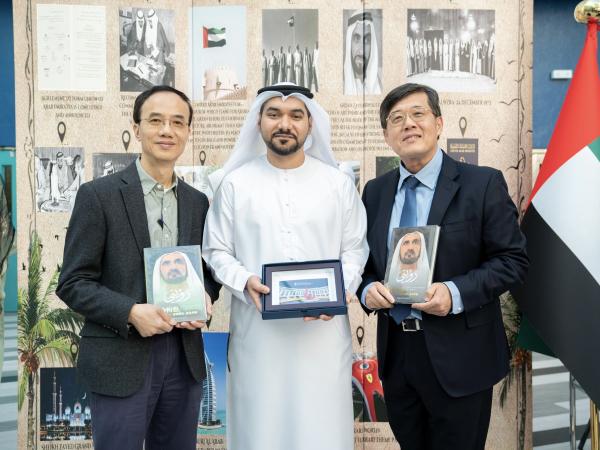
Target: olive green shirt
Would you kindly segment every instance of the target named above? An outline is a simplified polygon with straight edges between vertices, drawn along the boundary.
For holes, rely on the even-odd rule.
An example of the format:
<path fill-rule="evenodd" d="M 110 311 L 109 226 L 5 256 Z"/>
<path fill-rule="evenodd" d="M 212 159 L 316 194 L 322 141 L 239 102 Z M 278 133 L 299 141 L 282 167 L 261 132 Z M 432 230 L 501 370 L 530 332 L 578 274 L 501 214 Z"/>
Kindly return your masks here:
<path fill-rule="evenodd" d="M 146 172 L 141 165 L 139 157 L 136 161 L 136 165 L 141 184 L 144 197 L 145 208 L 147 216 L 151 247 L 172 247 L 177 245 L 178 238 L 177 201 L 177 189 L 178 178 L 173 173 L 173 182 L 170 188 L 166 189 Z"/>

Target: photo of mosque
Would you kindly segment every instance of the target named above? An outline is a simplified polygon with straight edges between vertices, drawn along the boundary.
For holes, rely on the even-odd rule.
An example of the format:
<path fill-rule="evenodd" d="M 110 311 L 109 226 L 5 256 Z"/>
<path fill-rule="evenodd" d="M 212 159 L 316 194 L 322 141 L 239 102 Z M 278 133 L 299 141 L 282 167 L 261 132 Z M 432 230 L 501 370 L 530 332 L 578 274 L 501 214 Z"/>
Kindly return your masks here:
<path fill-rule="evenodd" d="M 40 441 L 80 441 L 92 439 L 92 426 L 90 398 L 86 390 L 76 382 L 76 368 L 41 368 L 40 373 L 40 428 L 39 435 Z"/>

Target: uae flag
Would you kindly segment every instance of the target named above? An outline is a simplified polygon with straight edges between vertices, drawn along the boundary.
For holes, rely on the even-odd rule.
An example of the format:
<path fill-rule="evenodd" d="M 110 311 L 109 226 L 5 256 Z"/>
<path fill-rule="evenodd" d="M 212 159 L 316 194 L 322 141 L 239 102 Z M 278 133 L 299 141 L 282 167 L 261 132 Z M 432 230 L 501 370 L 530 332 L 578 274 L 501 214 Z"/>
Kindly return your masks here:
<path fill-rule="evenodd" d="M 221 47 L 225 46 L 226 42 L 226 37 L 225 33 L 226 29 L 225 27 L 221 28 L 211 28 L 203 27 L 203 48 Z"/>
<path fill-rule="evenodd" d="M 587 28 L 585 44 L 560 113 L 522 223 L 522 229 L 527 238 L 527 247 L 530 260 L 529 272 L 526 283 L 513 292 L 524 314 L 545 343 L 564 364 L 596 404 L 600 404 L 600 365 L 596 359 L 600 353 L 600 77 L 598 69 L 597 37 L 598 25 L 592 22 Z"/>

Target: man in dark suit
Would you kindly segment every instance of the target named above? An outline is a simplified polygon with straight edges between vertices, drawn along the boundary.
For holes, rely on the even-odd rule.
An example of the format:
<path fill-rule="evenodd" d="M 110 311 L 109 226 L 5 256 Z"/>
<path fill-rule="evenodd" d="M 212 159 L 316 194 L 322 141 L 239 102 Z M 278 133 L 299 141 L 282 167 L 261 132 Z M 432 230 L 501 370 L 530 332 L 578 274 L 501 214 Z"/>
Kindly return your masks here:
<path fill-rule="evenodd" d="M 405 84 L 391 91 L 380 106 L 380 118 L 386 142 L 401 159 L 400 167 L 367 183 L 362 194 L 368 217 L 368 241 L 371 252 L 364 273 L 359 295 L 366 310 L 378 313 L 377 338 L 379 367 L 391 427 L 403 450 L 484 449 L 490 417 L 493 385 L 505 376 L 509 367 L 509 356 L 498 296 L 512 285 L 523 281 L 528 265 L 524 238 L 518 227 L 516 209 L 509 195 L 501 172 L 487 167 L 478 167 L 454 161 L 437 146 L 443 126 L 438 96 L 433 89 L 423 85 Z M 441 226 L 433 283 L 426 292 L 425 302 L 412 305 L 394 305 L 394 298 L 383 284 L 393 228 L 400 226 L 421 226 L 427 224 Z"/>
<path fill-rule="evenodd" d="M 84 316 L 78 361 L 79 378 L 90 388 L 93 417 L 93 437 L 95 450 L 122 449 L 141 450 L 144 444 L 146 449 L 195 449 L 202 380 L 206 375 L 201 327 L 205 324 L 198 321 L 176 323 L 161 307 L 146 303 L 143 248 L 201 244 L 208 203 L 206 196 L 174 176 L 175 161 L 182 154 L 189 135 L 192 116 L 191 104 L 185 94 L 167 86 L 156 86 L 136 97 L 133 114 L 134 132 L 142 147 L 142 157 L 122 171 L 82 185 L 77 196 L 66 237 L 63 266 L 56 293 L 67 305 Z M 219 286 L 204 269 L 207 309 L 218 296 Z"/>

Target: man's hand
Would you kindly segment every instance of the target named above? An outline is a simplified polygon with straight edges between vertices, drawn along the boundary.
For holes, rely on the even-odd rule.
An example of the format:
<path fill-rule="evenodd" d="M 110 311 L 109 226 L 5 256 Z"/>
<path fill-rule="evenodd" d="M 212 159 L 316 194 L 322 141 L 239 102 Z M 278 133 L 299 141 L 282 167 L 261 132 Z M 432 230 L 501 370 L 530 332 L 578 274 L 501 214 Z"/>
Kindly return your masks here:
<path fill-rule="evenodd" d="M 450 292 L 448 288 L 444 283 L 436 282 L 431 285 L 426 292 L 425 303 L 420 303 L 412 304 L 412 308 L 416 309 L 429 314 L 440 316 L 446 316 L 450 311 L 452 307 L 452 300 Z"/>
<path fill-rule="evenodd" d="M 206 326 L 206 321 L 196 320 L 198 321 L 190 321 L 180 322 L 176 324 L 176 327 L 189 330 L 194 330 L 202 328 Z M 205 292 L 205 300 L 207 315 L 207 322 L 211 318 L 212 314 L 212 302 L 207 292 Z"/>
<path fill-rule="evenodd" d="M 128 319 L 128 322 L 134 326 L 142 337 L 148 337 L 159 334 L 170 332 L 176 323 L 164 310 L 156 305 L 150 304 L 136 304 L 131 308 Z"/>
<path fill-rule="evenodd" d="M 365 302 L 367 307 L 372 310 L 383 309 L 391 309 L 394 305 L 394 299 L 392 295 L 388 289 L 380 282 L 374 282 L 368 290 L 365 298 Z"/>
<path fill-rule="evenodd" d="M 308 317 L 304 317 L 304 321 L 306 322 L 318 320 L 328 321 L 332 319 L 333 317 L 334 316 L 324 315 L 326 314 L 322 314 L 318 317 L 312 317 L 314 316 Z"/>
<path fill-rule="evenodd" d="M 271 291 L 267 286 L 261 283 L 261 279 L 257 276 L 254 275 L 249 277 L 246 284 L 246 288 L 258 311 L 261 312 L 261 294 L 267 294 Z"/>

